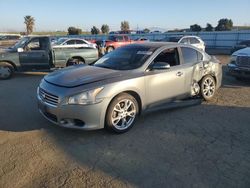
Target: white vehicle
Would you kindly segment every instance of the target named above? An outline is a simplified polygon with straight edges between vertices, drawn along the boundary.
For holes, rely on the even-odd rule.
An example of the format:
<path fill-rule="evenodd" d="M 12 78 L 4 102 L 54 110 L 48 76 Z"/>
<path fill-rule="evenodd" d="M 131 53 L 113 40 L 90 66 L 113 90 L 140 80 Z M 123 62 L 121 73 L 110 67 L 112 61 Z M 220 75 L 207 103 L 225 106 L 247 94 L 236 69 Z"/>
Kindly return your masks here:
<path fill-rule="evenodd" d="M 86 47 L 93 48 L 97 48 L 97 45 L 89 42 L 83 39 L 77 38 L 60 38 L 60 39 L 53 43 L 52 46 L 54 48 L 82 48 Z"/>
<path fill-rule="evenodd" d="M 170 37 L 168 41 L 171 42 L 176 42 L 185 44 L 189 44 L 201 50 L 205 51 L 205 43 L 200 37 L 194 36 L 183 36 L 181 37 L 179 36 L 175 37 Z"/>

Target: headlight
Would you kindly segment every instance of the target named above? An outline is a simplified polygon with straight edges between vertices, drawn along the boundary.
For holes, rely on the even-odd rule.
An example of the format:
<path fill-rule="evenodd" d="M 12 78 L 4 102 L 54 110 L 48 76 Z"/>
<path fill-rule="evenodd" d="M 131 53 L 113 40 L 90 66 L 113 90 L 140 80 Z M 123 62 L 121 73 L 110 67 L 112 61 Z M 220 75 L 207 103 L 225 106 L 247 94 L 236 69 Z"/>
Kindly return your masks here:
<path fill-rule="evenodd" d="M 102 101 L 102 99 L 97 99 L 96 96 L 102 91 L 103 87 L 99 87 L 101 88 L 97 88 L 93 90 L 88 91 L 72 96 L 70 96 L 68 100 L 68 104 L 79 104 L 83 105 L 92 104 L 98 103 Z"/>

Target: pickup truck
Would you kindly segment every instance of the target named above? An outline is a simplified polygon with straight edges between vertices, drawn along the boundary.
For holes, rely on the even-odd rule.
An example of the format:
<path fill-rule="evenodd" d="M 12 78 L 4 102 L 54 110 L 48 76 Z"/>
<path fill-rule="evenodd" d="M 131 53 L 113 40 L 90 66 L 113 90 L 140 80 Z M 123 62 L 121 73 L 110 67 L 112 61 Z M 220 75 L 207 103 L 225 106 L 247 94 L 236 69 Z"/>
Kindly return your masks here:
<path fill-rule="evenodd" d="M 135 43 L 135 41 L 131 40 L 128 36 L 124 35 L 113 35 L 109 36 L 107 40 L 100 41 L 102 40 L 96 41 L 96 43 L 98 47 L 103 46 L 105 46 L 106 52 L 108 53 L 119 47 L 133 43 Z"/>
<path fill-rule="evenodd" d="M 246 48 L 241 49 L 237 51 L 232 54 L 230 63 L 226 66 L 228 66 L 228 74 L 234 77 L 238 80 L 250 80 L 250 47 L 246 47 Z"/>
<path fill-rule="evenodd" d="M 68 66 L 74 64 L 78 64 L 83 63 L 90 64 L 94 62 L 94 61 L 98 59 L 98 50 L 93 48 L 53 48 L 51 44 L 50 37 L 46 36 L 36 36 L 38 37 L 32 36 L 34 37 L 24 37 L 18 42 L 13 46 L 7 49 L 0 50 L 0 79 L 7 79 L 11 77 L 15 71 L 40 70 L 45 70 L 54 68 L 58 68 Z"/>

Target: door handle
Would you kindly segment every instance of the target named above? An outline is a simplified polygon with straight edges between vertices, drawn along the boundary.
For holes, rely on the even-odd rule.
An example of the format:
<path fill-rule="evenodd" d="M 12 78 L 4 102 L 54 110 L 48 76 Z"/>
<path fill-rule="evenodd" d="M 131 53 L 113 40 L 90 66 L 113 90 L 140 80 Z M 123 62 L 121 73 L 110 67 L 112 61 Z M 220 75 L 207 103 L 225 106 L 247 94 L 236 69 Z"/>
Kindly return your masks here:
<path fill-rule="evenodd" d="M 183 72 L 178 72 L 177 71 L 176 76 L 180 76 L 179 77 L 183 75 Z"/>

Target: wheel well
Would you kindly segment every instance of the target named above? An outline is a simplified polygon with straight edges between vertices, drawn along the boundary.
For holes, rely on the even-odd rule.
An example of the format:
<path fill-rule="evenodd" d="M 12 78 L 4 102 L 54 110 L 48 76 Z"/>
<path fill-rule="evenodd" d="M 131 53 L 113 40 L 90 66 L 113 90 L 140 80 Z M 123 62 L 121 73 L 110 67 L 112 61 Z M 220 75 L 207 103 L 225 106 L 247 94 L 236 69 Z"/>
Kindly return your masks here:
<path fill-rule="evenodd" d="M 125 93 L 129 94 L 135 98 L 138 103 L 139 110 L 139 114 L 141 114 L 142 106 L 141 98 L 138 93 L 134 92 L 136 91 L 129 90 L 128 91 L 124 91 L 118 94 L 113 97 L 109 104 L 114 100 L 112 99 L 114 99 L 118 96 L 124 93 Z"/>
<path fill-rule="evenodd" d="M 77 59 L 83 61 L 85 64 L 85 61 L 83 57 L 78 56 L 74 56 L 74 57 L 69 58 L 72 59 Z"/>
<path fill-rule="evenodd" d="M 17 68 L 16 65 L 12 62 L 10 61 L 1 61 L 0 64 L 3 63 L 8 63 L 13 66 L 13 67 L 16 72 Z"/>
<path fill-rule="evenodd" d="M 217 79 L 215 75 L 213 74 L 207 74 L 203 76 L 198 83 L 200 84 L 203 78 L 208 75 L 212 76 L 214 78 L 216 85 L 217 83 Z"/>

